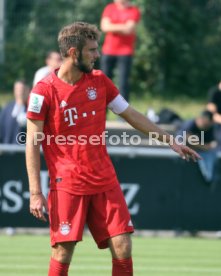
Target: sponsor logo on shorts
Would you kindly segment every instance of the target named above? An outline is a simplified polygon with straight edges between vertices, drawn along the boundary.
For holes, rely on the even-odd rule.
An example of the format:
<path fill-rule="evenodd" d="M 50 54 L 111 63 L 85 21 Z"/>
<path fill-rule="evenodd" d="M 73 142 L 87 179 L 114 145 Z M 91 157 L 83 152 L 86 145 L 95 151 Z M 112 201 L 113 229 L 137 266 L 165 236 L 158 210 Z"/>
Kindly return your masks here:
<path fill-rule="evenodd" d="M 131 220 L 128 222 L 128 226 L 133 226 L 133 224 Z"/>
<path fill-rule="evenodd" d="M 71 224 L 68 222 L 61 222 L 60 225 L 60 233 L 63 235 L 68 235 L 70 232 L 71 228 Z"/>

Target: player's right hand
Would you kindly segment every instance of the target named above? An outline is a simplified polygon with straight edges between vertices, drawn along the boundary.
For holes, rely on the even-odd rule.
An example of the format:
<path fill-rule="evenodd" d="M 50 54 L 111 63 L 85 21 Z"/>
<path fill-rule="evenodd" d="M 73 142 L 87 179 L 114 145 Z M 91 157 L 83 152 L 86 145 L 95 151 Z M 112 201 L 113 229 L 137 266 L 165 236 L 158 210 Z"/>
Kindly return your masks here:
<path fill-rule="evenodd" d="M 31 194 L 30 197 L 30 213 L 38 219 L 46 222 L 47 220 L 44 214 L 44 208 L 48 214 L 48 210 L 47 201 L 42 193 L 40 194 Z"/>
<path fill-rule="evenodd" d="M 184 145 L 176 144 L 174 141 L 170 146 L 172 150 L 173 150 L 178 153 L 181 157 L 181 158 L 186 160 L 189 161 L 191 159 L 196 162 L 199 160 L 202 160 L 202 157 L 195 151 L 189 147 Z"/>

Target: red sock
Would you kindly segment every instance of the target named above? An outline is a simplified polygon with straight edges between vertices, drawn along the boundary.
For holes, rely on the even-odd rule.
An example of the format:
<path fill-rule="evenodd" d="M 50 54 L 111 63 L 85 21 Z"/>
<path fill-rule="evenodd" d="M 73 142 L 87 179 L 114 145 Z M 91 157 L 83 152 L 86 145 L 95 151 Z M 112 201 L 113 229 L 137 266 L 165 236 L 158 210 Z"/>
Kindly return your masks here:
<path fill-rule="evenodd" d="M 124 259 L 112 259 L 112 276 L 133 276 L 133 264 L 131 256 L 130 258 Z"/>
<path fill-rule="evenodd" d="M 69 264 L 61 263 L 56 260 L 52 258 L 51 257 L 49 269 L 48 276 L 68 276 L 68 274 Z"/>

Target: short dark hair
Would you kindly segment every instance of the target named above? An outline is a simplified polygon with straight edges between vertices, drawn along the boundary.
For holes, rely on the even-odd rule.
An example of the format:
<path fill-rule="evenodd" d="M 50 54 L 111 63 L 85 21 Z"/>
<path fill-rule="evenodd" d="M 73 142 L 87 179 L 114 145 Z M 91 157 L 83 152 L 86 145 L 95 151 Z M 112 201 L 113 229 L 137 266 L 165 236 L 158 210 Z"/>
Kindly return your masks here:
<path fill-rule="evenodd" d="M 98 41 L 100 37 L 100 32 L 96 26 L 85 22 L 74 22 L 73 24 L 65 26 L 65 27 L 60 30 L 58 37 L 58 43 L 62 57 L 67 57 L 68 55 L 67 51 L 72 47 L 76 47 L 80 52 L 86 44 L 86 40 L 94 40 Z"/>
<path fill-rule="evenodd" d="M 200 115 L 202 116 L 200 117 L 205 117 L 209 119 L 211 121 L 213 121 L 213 113 L 207 110 L 203 110 Z"/>

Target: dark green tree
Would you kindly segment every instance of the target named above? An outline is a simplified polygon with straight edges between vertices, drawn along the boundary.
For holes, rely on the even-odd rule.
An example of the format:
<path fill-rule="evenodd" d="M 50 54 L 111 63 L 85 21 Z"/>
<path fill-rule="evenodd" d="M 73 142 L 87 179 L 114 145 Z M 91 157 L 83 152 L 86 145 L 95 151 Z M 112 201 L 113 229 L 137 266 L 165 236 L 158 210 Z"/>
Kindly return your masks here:
<path fill-rule="evenodd" d="M 197 97 L 205 97 L 209 87 L 219 81 L 221 77 L 221 53 L 220 49 L 221 41 L 221 0 L 137 0 L 133 2 L 141 8 L 142 18 L 137 30 L 137 42 L 131 79 L 132 91 L 138 95 L 152 91 L 166 96 L 171 95 L 183 94 Z M 7 1 L 6 10 L 7 23 L 6 28 L 6 62 L 0 68 L 3 79 L 0 83 L 0 88 L 10 88 L 15 79 L 25 77 L 31 84 L 35 70 L 43 65 L 46 52 L 52 49 L 57 49 L 57 33 L 62 26 L 78 20 L 86 21 L 99 25 L 101 13 L 105 5 L 112 1 L 104 0 L 31 0 L 15 0 Z"/>
<path fill-rule="evenodd" d="M 135 64 L 140 66 L 139 75 L 142 71 L 142 84 L 145 89 L 151 88 L 155 91 L 166 94 L 169 92 L 174 94 L 183 93 L 194 96 L 204 96 L 208 88 L 220 79 L 220 64 L 221 52 L 219 51 L 221 40 L 220 16 L 221 14 L 221 1 L 193 0 L 181 1 L 183 0 L 139 0 L 140 4 L 143 8 L 143 26 L 139 33 L 138 58 L 145 56 L 146 62 L 137 60 Z"/>

